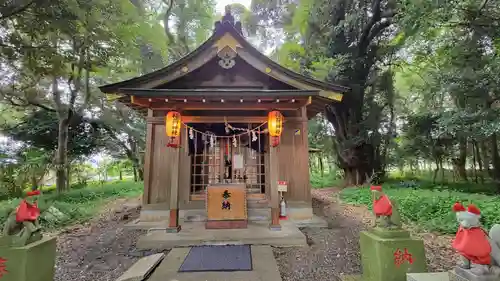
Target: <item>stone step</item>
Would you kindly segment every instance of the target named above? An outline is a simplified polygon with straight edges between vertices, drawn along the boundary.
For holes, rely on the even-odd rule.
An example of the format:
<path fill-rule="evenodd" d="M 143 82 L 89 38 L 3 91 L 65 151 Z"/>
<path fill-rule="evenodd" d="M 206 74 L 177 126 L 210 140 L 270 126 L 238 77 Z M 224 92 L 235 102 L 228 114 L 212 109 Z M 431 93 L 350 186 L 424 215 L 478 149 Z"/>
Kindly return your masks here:
<path fill-rule="evenodd" d="M 449 273 L 447 272 L 439 272 L 435 273 L 407 273 L 407 281 L 449 281 Z"/>
<path fill-rule="evenodd" d="M 269 208 L 269 204 L 268 200 L 256 199 L 248 199 L 247 202 L 247 207 L 248 209 L 257 208 Z"/>

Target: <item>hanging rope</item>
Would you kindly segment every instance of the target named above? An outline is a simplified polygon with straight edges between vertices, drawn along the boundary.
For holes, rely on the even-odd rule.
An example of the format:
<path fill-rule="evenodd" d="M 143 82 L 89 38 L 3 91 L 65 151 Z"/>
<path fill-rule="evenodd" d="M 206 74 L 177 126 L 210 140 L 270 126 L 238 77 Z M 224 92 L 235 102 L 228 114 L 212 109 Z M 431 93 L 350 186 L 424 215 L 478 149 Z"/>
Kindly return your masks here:
<path fill-rule="evenodd" d="M 267 121 L 256 127 L 257 128 L 251 129 L 239 128 L 233 127 L 226 123 L 226 128 L 230 128 L 231 130 L 238 131 L 244 131 L 241 133 L 235 134 L 228 136 L 218 136 L 212 133 L 208 133 L 197 130 L 183 122 L 182 123 L 185 127 L 189 129 L 190 133 L 192 131 L 200 134 L 203 136 L 219 138 L 228 138 L 239 137 L 243 135 L 251 133 L 253 137 L 257 135 L 255 134 L 264 134 L 268 132 L 268 129 L 263 130 L 259 130 L 268 123 L 267 122 Z"/>

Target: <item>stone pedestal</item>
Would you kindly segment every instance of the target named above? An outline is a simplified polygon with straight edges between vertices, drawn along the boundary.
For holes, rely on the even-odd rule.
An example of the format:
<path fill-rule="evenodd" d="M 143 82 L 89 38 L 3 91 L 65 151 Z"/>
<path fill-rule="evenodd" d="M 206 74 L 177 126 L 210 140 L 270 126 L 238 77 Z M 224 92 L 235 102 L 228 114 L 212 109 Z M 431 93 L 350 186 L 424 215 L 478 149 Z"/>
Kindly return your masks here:
<path fill-rule="evenodd" d="M 452 281 L 499 281 L 500 279 L 500 275 L 494 273 L 482 275 L 477 275 L 473 272 L 471 270 L 467 270 L 456 266 L 454 269 L 449 271 L 449 280 Z"/>
<path fill-rule="evenodd" d="M 361 232 L 360 237 L 361 258 L 363 274 L 362 281 L 405 281 L 407 273 L 427 272 L 427 268 L 423 241 L 411 238 L 408 231 L 402 230 L 389 230 L 378 228 L 372 230 Z"/>
<path fill-rule="evenodd" d="M 7 271 L 0 279 L 2 281 L 53 281 L 54 277 L 56 254 L 56 237 L 46 237 L 41 240 L 22 247 L 4 247 L 0 248 L 0 258 L 6 260 L 5 265 L 5 270 Z"/>

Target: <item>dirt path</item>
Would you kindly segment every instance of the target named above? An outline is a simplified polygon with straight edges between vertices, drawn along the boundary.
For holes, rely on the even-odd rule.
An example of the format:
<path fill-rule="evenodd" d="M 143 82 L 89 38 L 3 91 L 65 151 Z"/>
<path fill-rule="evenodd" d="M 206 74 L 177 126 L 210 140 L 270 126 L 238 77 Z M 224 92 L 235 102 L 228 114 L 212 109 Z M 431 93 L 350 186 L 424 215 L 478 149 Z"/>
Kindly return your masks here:
<path fill-rule="evenodd" d="M 329 229 L 306 228 L 302 231 L 307 235 L 310 247 L 301 249 L 275 249 L 275 255 L 277 259 L 283 281 L 314 281 L 339 280 L 343 274 L 357 274 L 361 273 L 359 249 L 359 232 L 369 227 L 372 222 L 372 215 L 365 206 L 355 206 L 344 204 L 338 200 L 338 189 L 325 189 L 313 190 L 313 206 L 316 215 L 324 217 L 329 223 Z M 454 257 L 456 256 L 450 246 L 451 237 L 425 233 L 416 233 L 410 229 L 413 235 L 424 239 L 427 259 L 431 271 L 446 271 L 455 264 Z"/>
<path fill-rule="evenodd" d="M 117 278 L 136 261 L 142 256 L 150 254 L 151 252 L 138 251 L 135 246 L 138 236 L 144 232 L 138 231 L 124 231 L 123 226 L 128 222 L 138 217 L 140 203 L 138 199 L 130 199 L 128 200 L 117 200 L 106 206 L 99 217 L 88 223 L 70 228 L 59 234 L 58 239 L 57 251 L 56 272 L 55 281 L 65 281 L 69 280 L 88 281 L 113 281 Z"/>

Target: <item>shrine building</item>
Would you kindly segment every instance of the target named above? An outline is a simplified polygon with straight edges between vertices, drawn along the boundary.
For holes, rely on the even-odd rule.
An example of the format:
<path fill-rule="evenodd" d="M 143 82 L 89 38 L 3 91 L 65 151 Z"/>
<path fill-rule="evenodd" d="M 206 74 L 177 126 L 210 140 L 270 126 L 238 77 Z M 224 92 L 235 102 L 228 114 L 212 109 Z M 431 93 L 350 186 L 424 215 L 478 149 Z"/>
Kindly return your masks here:
<path fill-rule="evenodd" d="M 243 36 L 241 26 L 227 10 L 223 20 L 216 22 L 212 36 L 199 47 L 181 59 L 162 69 L 128 80 L 100 87 L 101 91 L 117 97 L 117 101 L 145 113 L 147 122 L 146 147 L 144 159 L 144 188 L 140 222 L 165 223 L 172 232 L 180 231 L 183 223 L 194 221 L 206 221 L 206 228 L 245 228 L 248 221 L 257 220 L 268 220 L 271 229 L 280 230 L 280 202 L 282 194 L 287 205 L 287 217 L 291 220 L 307 220 L 313 218 L 309 171 L 308 120 L 324 110 L 327 104 L 340 103 L 348 88 L 323 82 L 298 74 L 279 65 L 253 47 Z"/>

